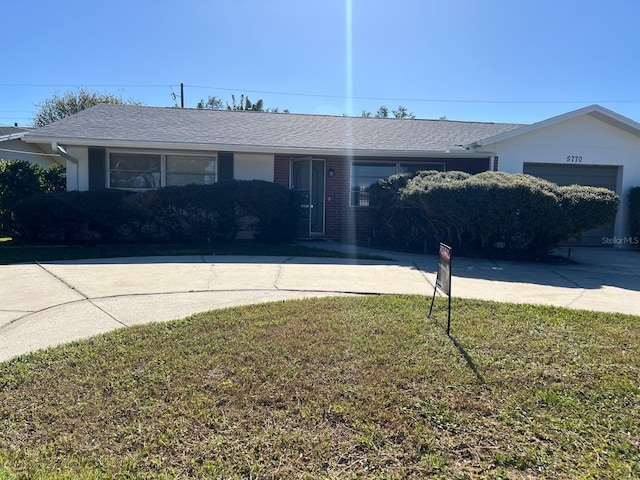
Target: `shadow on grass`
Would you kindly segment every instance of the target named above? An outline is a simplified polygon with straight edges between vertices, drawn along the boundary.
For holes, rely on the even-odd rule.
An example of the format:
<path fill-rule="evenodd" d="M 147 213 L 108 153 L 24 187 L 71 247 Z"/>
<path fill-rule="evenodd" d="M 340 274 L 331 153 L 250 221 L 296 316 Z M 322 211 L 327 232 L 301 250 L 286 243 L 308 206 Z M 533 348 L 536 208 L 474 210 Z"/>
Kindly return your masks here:
<path fill-rule="evenodd" d="M 449 337 L 460 353 L 466 361 L 468 366 L 472 370 L 480 384 L 485 384 L 485 379 L 479 371 L 476 365 L 471 357 L 468 353 L 464 348 L 453 335 L 449 335 Z"/>

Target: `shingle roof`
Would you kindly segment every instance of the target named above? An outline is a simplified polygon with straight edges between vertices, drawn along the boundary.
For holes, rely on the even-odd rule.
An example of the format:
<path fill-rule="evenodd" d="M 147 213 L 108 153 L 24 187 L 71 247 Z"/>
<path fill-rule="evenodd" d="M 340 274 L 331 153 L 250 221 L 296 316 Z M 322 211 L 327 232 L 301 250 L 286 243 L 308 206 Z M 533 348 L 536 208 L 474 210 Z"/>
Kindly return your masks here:
<path fill-rule="evenodd" d="M 18 127 L 12 126 L 8 126 L 6 127 L 0 126 L 0 137 L 6 137 L 10 135 L 25 133 L 33 129 L 30 128 Z"/>
<path fill-rule="evenodd" d="M 98 105 L 26 134 L 25 138 L 35 143 L 39 140 L 73 144 L 113 146 L 119 144 L 130 146 L 136 144 L 183 147 L 206 146 L 244 147 L 259 148 L 265 151 L 307 150 L 336 151 L 348 150 L 365 151 L 445 152 L 451 150 L 459 150 L 465 145 L 522 127 L 518 124 L 467 122 L 440 120 L 406 120 L 296 114 L 282 114 L 255 112 L 220 111 L 120 105 Z"/>

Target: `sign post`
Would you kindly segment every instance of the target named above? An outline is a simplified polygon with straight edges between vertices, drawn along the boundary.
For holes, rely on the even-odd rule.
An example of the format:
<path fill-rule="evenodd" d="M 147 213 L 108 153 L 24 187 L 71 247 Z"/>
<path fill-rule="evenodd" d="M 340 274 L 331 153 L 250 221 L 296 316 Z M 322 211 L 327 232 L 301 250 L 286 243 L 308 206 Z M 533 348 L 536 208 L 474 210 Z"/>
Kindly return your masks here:
<path fill-rule="evenodd" d="M 438 288 L 445 294 L 448 296 L 448 308 L 447 331 L 447 335 L 450 335 L 451 311 L 451 248 L 444 243 L 440 243 L 439 254 L 439 258 L 437 274 L 432 301 L 429 313 L 429 318 L 431 315 L 435 299 L 436 292 Z"/>

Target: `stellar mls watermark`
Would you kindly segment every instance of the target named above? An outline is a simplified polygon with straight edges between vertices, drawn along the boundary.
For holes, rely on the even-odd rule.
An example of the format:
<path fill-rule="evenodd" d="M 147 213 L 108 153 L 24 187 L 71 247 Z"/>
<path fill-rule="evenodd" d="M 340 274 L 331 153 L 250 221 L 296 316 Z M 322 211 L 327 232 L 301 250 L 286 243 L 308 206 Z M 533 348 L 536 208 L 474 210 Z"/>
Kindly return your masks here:
<path fill-rule="evenodd" d="M 627 237 L 602 237 L 602 244 L 605 245 L 640 245 L 640 237 L 636 236 L 629 236 Z"/>

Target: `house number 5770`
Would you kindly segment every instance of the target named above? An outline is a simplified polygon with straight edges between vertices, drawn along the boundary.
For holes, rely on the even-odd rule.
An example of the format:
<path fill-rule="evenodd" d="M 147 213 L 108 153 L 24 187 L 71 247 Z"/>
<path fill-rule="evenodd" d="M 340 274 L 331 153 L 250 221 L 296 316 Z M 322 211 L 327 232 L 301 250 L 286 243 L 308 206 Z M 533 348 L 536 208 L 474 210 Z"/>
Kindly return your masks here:
<path fill-rule="evenodd" d="M 566 157 L 566 162 L 569 163 L 582 163 L 583 159 L 583 157 L 581 156 L 570 155 Z"/>

